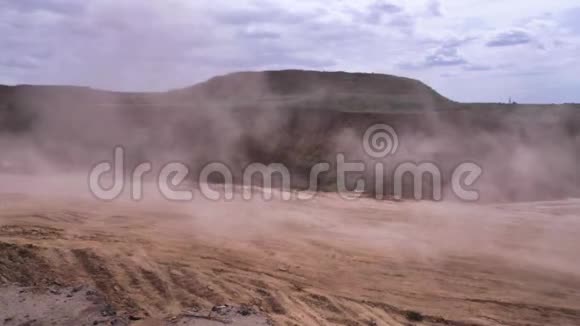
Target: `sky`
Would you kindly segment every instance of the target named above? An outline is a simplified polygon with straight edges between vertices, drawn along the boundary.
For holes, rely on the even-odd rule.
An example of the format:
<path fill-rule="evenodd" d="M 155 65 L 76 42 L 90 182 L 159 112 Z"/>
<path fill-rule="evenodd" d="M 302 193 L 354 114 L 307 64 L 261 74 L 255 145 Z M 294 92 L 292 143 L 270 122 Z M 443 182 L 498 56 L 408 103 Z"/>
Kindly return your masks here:
<path fill-rule="evenodd" d="M 277 0 L 200 1 L 188 0 L 0 0 L 0 84 L 65 84 L 126 91 L 154 91 L 185 87 L 212 77 L 234 71 L 292 69 L 385 73 L 419 79 L 453 100 L 471 102 L 506 102 L 510 97 L 520 103 L 580 103 L 580 1 L 576 0 L 343 0 Z"/>

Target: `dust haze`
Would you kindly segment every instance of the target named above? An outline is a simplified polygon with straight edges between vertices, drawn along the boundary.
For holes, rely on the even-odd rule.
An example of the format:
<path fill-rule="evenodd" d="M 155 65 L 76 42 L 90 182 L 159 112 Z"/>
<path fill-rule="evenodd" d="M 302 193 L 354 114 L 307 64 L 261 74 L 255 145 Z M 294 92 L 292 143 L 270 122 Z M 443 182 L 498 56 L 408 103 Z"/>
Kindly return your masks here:
<path fill-rule="evenodd" d="M 580 152 L 580 116 L 576 105 L 469 104 L 450 101 L 419 81 L 387 75 L 287 70 L 230 74 L 187 88 L 157 93 L 123 93 L 76 87 L 22 86 L 0 88 L 0 252 L 0 284 L 35 287 L 59 284 L 70 288 L 80 284 L 94 288 L 118 315 L 160 322 L 194 308 L 202 311 L 220 305 L 248 306 L 275 324 L 326 325 L 407 325 L 410 321 L 428 325 L 573 325 L 580 320 L 578 287 L 580 283 L 580 266 L 575 258 L 576 236 L 580 231 L 579 177 L 576 168 Z M 348 202 L 336 194 L 336 173 L 320 175 L 317 197 L 309 201 L 254 198 L 245 202 L 237 192 L 234 201 L 205 199 L 197 189 L 197 174 L 207 163 L 225 162 L 239 184 L 244 168 L 251 163 L 282 163 L 292 172 L 292 192 L 306 191 L 310 170 L 317 162 L 335 163 L 336 154 L 343 152 L 348 160 L 365 162 L 369 171 L 349 177 L 350 188 L 359 177 L 368 182 L 361 198 Z M 386 123 L 396 130 L 401 144 L 398 152 L 381 160 L 390 171 L 401 162 L 432 162 L 441 169 L 446 184 L 454 167 L 463 162 L 474 162 L 483 168 L 483 175 L 472 188 L 480 193 L 479 202 L 461 203 L 445 183 L 443 202 L 430 201 L 428 179 L 423 202 L 412 199 L 411 182 L 405 183 L 405 198 L 392 200 L 392 175 L 386 174 L 385 200 L 374 200 L 372 164 L 378 162 L 364 153 L 362 145 L 365 129 L 376 123 Z M 144 199 L 138 202 L 129 199 L 130 182 L 119 199 L 106 202 L 93 197 L 87 183 L 90 168 L 101 161 L 112 161 L 115 145 L 126 149 L 126 176 L 140 163 L 151 162 L 154 170 L 145 178 Z M 172 202 L 160 196 L 154 177 L 163 165 L 176 160 L 190 166 L 190 174 L 182 186 L 194 190 L 194 201 Z M 211 180 L 217 190 L 223 181 L 218 177 Z M 36 273 L 34 265 L 43 265 L 43 273 Z"/>

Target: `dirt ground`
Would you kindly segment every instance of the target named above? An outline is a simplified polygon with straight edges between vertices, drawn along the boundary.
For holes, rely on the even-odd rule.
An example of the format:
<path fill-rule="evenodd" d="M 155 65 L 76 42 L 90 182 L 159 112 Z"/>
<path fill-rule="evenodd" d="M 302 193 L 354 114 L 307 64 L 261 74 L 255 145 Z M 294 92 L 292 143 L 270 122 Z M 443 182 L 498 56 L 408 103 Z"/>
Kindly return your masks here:
<path fill-rule="evenodd" d="M 162 326 L 169 325 L 194 326 L 213 326 L 227 324 L 237 326 L 264 326 L 271 325 L 270 320 L 262 314 L 253 310 L 249 307 L 219 306 L 207 311 L 197 310 L 184 312 L 169 319 L 150 318 L 136 315 L 119 314 L 115 308 L 107 303 L 98 290 L 82 286 L 72 287 L 65 287 L 54 285 L 46 287 L 21 287 L 13 285 L 5 285 L 0 288 L 0 322 L 4 325 L 21 325 L 32 326 L 55 325 L 75 326 L 108 325 Z"/>
<path fill-rule="evenodd" d="M 5 191 L 0 198 L 0 325 L 50 325 L 56 315 L 55 305 L 71 312 L 94 311 L 113 310 L 118 322 L 140 325 L 213 325 L 229 321 L 199 318 L 183 319 L 192 312 L 203 315 L 230 306 L 246 308 L 248 320 L 238 319 L 234 325 L 424 325 L 580 325 L 580 262 L 577 250 L 580 231 L 580 200 L 496 205 L 420 202 L 394 202 L 365 199 L 346 201 L 333 194 L 322 194 L 309 201 L 256 200 L 249 201 L 213 202 L 199 198 L 187 203 L 172 203 L 160 200 L 99 202 L 95 199 L 65 196 L 56 191 L 51 196 Z M 95 302 L 86 298 L 88 288 L 103 300 Z M 13 304 L 24 297 L 34 303 L 29 306 Z M 30 320 L 16 319 L 10 315 L 27 316 Z M 114 324 L 113 319 L 103 318 L 103 324 Z M 83 290 L 68 297 L 79 286 Z M 44 320 L 37 314 L 46 311 Z M 58 295 L 49 291 L 56 287 Z"/>

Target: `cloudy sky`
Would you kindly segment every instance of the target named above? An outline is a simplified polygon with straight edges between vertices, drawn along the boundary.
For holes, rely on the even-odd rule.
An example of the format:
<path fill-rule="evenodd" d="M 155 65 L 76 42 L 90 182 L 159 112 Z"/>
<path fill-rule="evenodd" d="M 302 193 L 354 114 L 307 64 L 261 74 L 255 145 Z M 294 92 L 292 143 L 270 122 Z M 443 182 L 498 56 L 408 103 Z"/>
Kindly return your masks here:
<path fill-rule="evenodd" d="M 162 90 L 190 85 L 216 75 L 234 71 L 294 68 L 333 71 L 354 71 L 396 74 L 420 79 L 454 100 L 469 101 L 504 102 L 511 96 L 518 102 L 580 102 L 580 2 L 576 0 L 334 0 L 303 1 L 297 0 L 200 1 L 192 0 L 0 0 L 0 84 L 71 84 L 118 90 Z"/>

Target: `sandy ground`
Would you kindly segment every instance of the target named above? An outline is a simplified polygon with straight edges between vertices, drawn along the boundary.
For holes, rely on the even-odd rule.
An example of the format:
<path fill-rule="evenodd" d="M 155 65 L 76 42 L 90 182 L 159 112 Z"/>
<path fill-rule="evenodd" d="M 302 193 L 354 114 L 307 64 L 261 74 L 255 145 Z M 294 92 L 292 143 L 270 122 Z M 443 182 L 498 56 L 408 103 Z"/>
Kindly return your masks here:
<path fill-rule="evenodd" d="M 195 326 L 217 326 L 226 324 L 237 326 L 266 326 L 271 324 L 268 318 L 248 307 L 218 306 L 209 311 L 197 310 L 184 312 L 167 320 L 156 318 L 149 318 L 136 315 L 129 315 L 119 314 L 113 306 L 109 305 L 96 289 L 87 288 L 83 286 L 71 287 L 65 287 L 53 285 L 46 287 L 21 287 L 13 285 L 5 285 L 0 288 L 0 321 L 2 325 L 36 326 L 53 325 L 76 326 L 109 325 L 161 326 L 168 325 Z"/>
<path fill-rule="evenodd" d="M 185 324 L 184 313 L 207 311 L 221 305 L 244 307 L 252 311 L 252 325 L 267 324 L 263 314 L 280 325 L 580 325 L 580 262 L 577 250 L 580 231 L 580 200 L 499 205 L 417 202 L 393 202 L 364 199 L 346 201 L 334 195 L 321 195 L 310 201 L 250 201 L 216 202 L 200 199 L 187 203 L 173 203 L 159 200 L 102 202 L 88 198 L 63 197 L 60 192 L 50 196 L 4 192 L 0 197 L 0 293 L 0 324 L 16 309 L 7 303 L 16 289 L 61 287 L 66 289 L 82 286 L 94 289 L 118 316 L 133 316 L 137 325 Z M 195 319 L 196 325 L 211 325 L 220 321 Z M 81 297 L 71 307 L 75 312 L 86 298 Z M 46 321 L 51 320 L 52 313 L 46 313 Z"/>

